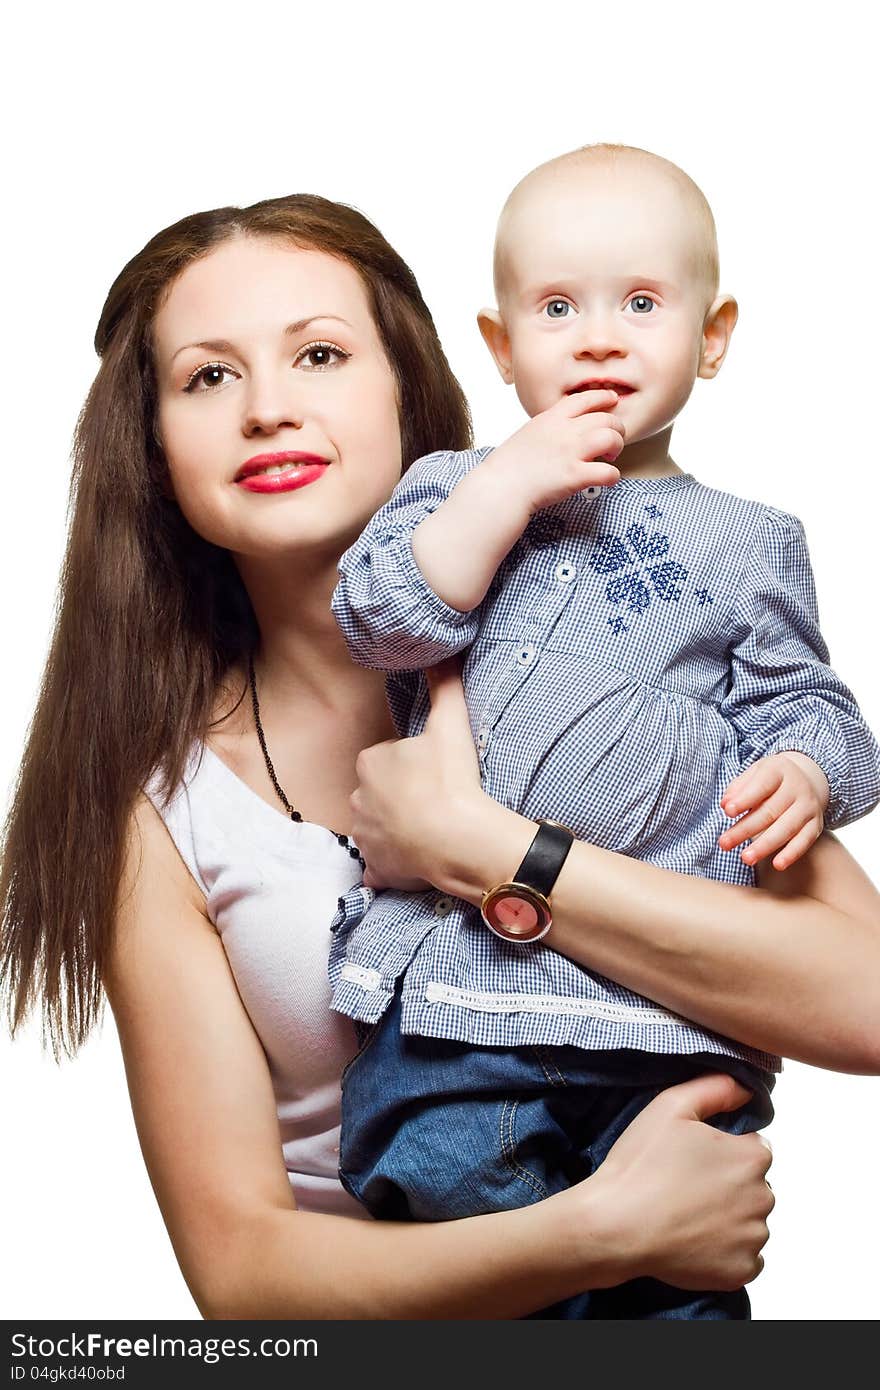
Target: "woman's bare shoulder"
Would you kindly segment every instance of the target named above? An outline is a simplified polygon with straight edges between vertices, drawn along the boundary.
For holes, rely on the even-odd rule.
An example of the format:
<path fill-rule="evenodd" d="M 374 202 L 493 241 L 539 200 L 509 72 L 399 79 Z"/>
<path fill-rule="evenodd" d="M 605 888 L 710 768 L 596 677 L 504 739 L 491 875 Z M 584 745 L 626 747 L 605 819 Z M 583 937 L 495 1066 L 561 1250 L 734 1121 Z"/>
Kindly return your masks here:
<path fill-rule="evenodd" d="M 146 1008 L 158 1009 L 173 991 L 172 984 L 182 968 L 186 974 L 203 962 L 204 953 L 223 959 L 222 946 L 207 911 L 205 899 L 181 857 L 165 823 L 147 796 L 140 794 L 129 816 L 113 936 L 104 973 L 104 983 L 125 1049 L 127 1022 Z"/>
<path fill-rule="evenodd" d="M 203 896 L 183 863 L 163 822 L 146 796 L 133 807 L 114 938 L 105 983 L 120 1039 L 133 1111 L 145 1161 L 184 1276 L 203 1312 L 226 1297 L 225 1279 L 216 1259 L 217 1245 L 225 1241 L 231 1250 L 239 1234 L 246 1244 L 267 1213 L 294 1205 L 282 1157 L 272 1083 L 262 1046 L 243 1007 L 219 936 L 207 914 Z"/>
<path fill-rule="evenodd" d="M 140 793 L 128 819 L 117 909 L 117 943 L 143 918 L 146 911 L 178 903 L 190 905 L 208 922 L 205 898 L 186 866 L 165 823 L 148 796 Z"/>

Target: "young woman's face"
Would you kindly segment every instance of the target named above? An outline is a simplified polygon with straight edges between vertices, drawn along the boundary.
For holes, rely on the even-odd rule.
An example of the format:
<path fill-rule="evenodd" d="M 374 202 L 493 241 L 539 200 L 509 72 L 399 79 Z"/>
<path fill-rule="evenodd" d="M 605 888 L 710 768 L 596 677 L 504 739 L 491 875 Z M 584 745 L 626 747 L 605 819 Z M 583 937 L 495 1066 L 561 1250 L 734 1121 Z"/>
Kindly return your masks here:
<path fill-rule="evenodd" d="M 323 253 L 263 238 L 243 237 L 227 241 L 185 270 L 173 285 L 153 324 L 159 395 L 159 428 L 176 500 L 190 524 L 204 538 L 239 555 L 252 557 L 337 556 L 355 540 L 373 514 L 388 498 L 402 470 L 396 383 L 374 323 L 363 282 L 351 265 Z"/>

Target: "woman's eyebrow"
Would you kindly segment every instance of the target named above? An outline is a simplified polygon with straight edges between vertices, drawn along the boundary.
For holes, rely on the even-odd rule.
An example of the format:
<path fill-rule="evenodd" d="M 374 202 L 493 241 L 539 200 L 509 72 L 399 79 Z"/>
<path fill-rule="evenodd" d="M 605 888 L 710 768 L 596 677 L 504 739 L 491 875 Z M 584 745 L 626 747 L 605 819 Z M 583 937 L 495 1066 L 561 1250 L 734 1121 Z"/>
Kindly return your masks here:
<path fill-rule="evenodd" d="M 285 335 L 294 335 L 300 332 L 313 322 L 318 320 L 327 319 L 336 321 L 342 323 L 351 328 L 354 326 L 347 320 L 338 315 L 330 314 L 315 314 L 296 321 L 287 326 L 285 330 Z"/>
<path fill-rule="evenodd" d="M 352 328 L 351 323 L 338 315 L 321 313 L 308 316 L 295 321 L 287 326 L 284 331 L 285 336 L 293 336 L 302 331 L 312 323 L 319 320 L 333 320 Z M 190 349 L 196 349 L 214 352 L 231 352 L 235 350 L 234 345 L 229 340 L 215 339 L 186 344 L 176 350 L 171 359 L 172 362 L 180 353 Z"/>

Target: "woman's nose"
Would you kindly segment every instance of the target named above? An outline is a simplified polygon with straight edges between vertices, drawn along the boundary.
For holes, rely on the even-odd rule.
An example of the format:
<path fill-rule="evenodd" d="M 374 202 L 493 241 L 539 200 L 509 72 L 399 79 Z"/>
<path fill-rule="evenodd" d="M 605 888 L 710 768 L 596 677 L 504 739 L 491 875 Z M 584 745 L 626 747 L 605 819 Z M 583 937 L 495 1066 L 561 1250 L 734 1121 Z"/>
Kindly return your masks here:
<path fill-rule="evenodd" d="M 303 422 L 303 411 L 301 395 L 297 390 L 289 367 L 283 378 L 251 378 L 245 400 L 244 409 L 243 430 L 246 436 L 274 433 L 285 426 L 301 429 Z"/>

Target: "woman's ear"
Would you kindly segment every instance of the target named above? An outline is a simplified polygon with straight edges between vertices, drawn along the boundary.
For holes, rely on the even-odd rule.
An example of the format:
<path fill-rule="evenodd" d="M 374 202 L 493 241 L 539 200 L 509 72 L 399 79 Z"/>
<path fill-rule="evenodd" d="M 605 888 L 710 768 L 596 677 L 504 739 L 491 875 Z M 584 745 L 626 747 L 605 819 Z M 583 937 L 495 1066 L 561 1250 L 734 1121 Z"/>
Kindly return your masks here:
<path fill-rule="evenodd" d="M 700 366 L 697 375 L 704 379 L 710 379 L 717 375 L 728 349 L 730 340 L 738 317 L 738 308 L 736 300 L 728 295 L 719 295 L 710 307 L 704 320 Z"/>
<path fill-rule="evenodd" d="M 483 308 L 477 315 L 478 325 L 483 338 L 498 368 L 500 374 L 505 384 L 513 384 L 513 377 L 509 336 L 500 312 L 496 309 Z"/>

